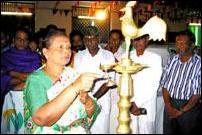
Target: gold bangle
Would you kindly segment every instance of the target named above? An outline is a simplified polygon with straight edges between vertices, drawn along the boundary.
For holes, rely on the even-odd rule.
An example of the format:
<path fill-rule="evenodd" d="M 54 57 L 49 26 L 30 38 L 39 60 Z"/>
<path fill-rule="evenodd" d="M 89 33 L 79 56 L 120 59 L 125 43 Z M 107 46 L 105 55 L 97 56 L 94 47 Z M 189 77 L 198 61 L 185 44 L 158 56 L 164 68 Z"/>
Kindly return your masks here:
<path fill-rule="evenodd" d="M 85 110 L 88 111 L 93 109 L 94 107 L 94 105 L 89 106 L 91 107 L 85 107 Z"/>

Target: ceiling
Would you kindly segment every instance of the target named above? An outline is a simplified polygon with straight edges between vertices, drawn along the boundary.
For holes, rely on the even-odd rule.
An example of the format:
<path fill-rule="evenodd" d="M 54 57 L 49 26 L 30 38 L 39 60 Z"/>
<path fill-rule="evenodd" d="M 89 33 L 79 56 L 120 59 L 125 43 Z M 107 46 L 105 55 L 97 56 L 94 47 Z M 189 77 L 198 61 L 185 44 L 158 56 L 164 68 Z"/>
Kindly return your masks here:
<path fill-rule="evenodd" d="M 199 9 L 201 8 L 200 4 L 200 0 L 178 0 L 180 1 L 172 0 L 137 0 L 138 2 L 143 3 L 155 3 L 153 2 L 157 1 L 166 5 L 174 5 L 176 1 L 178 3 L 179 7 L 186 8 Z M 8 1 L 11 2 L 15 2 L 32 3 L 36 3 L 37 6 L 41 8 L 46 7 L 53 7 L 57 4 L 55 3 L 59 3 L 58 6 L 58 7 L 63 6 L 66 4 L 70 5 L 71 2 L 72 6 L 76 4 L 78 1 Z M 88 6 L 93 3 L 97 2 L 99 1 L 79 1 L 79 4 L 81 6 Z M 100 1 L 103 5 L 107 5 L 111 2 L 114 2 L 112 1 Z M 128 1 L 116 1 L 124 4 Z"/>
<path fill-rule="evenodd" d="M 178 0 L 180 1 L 174 0 L 136 0 L 142 3 L 152 3 L 156 1 L 160 2 L 166 5 L 174 5 L 175 2 L 177 2 L 179 6 L 179 7 L 190 8 L 197 9 L 195 8 L 200 9 L 201 8 L 200 4 L 200 0 Z"/>
<path fill-rule="evenodd" d="M 92 4 L 96 2 L 99 2 L 99 1 L 23 1 L 25 2 L 36 3 L 36 6 L 40 8 L 49 7 L 49 8 L 54 7 L 57 5 L 57 8 L 64 7 L 66 6 L 67 7 L 71 5 L 72 6 L 76 5 L 79 2 L 79 6 L 90 7 L 91 5 Z M 107 6 L 114 1 L 100 1 L 100 5 L 101 6 Z M 119 1 L 119 3 L 124 3 L 124 4 L 127 2 L 123 1 Z"/>

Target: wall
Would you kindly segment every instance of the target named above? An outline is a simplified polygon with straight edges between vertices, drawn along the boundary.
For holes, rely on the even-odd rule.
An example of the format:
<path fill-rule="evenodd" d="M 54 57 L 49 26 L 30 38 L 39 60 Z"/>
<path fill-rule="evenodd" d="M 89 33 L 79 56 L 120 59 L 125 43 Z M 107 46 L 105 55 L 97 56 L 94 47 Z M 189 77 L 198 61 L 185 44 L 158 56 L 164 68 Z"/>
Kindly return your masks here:
<path fill-rule="evenodd" d="M 48 24 L 54 24 L 59 28 L 63 28 L 67 31 L 65 32 L 68 33 L 71 31 L 71 14 L 68 14 L 68 16 L 62 15 L 61 17 L 58 12 L 57 14 L 53 15 L 51 10 L 42 9 L 38 9 L 37 11 L 36 9 L 35 22 L 35 31 L 37 31 L 41 28 L 45 28 Z"/>
<path fill-rule="evenodd" d="M 63 28 L 65 29 L 67 34 L 69 34 L 71 31 L 72 14 L 70 11 L 66 17 L 63 12 L 63 15 L 60 15 L 58 11 L 56 15 L 53 15 L 52 10 L 56 2 L 57 1 L 40 1 L 37 7 L 36 6 L 35 25 L 35 31 L 37 31 L 41 28 L 45 28 L 48 24 L 54 24 L 58 26 L 59 28 Z M 167 21 L 168 31 L 171 32 L 176 32 L 184 29 L 187 27 L 186 22 L 175 23 L 171 23 L 167 20 L 165 19 L 166 23 Z M 121 22 L 119 19 L 118 13 L 114 12 L 111 12 L 111 20 L 110 29 L 121 29 Z M 76 2 L 77 1 L 60 1 L 60 4 L 56 7 L 59 9 L 71 9 L 72 7 Z M 115 6 L 115 10 L 118 11 L 123 7 L 125 6 L 126 2 L 120 2 L 119 4 Z M 93 3 L 95 2 L 93 1 L 81 1 L 80 4 L 80 6 L 88 6 Z M 105 2 L 100 2 L 106 5 L 105 6 L 109 5 L 109 3 Z"/>
<path fill-rule="evenodd" d="M 133 7 L 133 14 L 137 15 L 135 17 L 136 23 L 141 22 L 140 24 L 142 25 L 149 20 L 149 18 L 155 15 L 156 14 L 158 14 L 158 16 L 161 16 L 167 24 L 167 28 L 169 32 L 177 32 L 185 29 L 186 27 L 187 29 L 187 25 L 185 17 L 187 12 L 187 8 L 186 11 L 184 8 L 184 10 L 180 8 L 176 8 L 171 5 L 163 5 L 155 6 L 151 4 L 145 3 L 138 3 L 134 9 Z M 174 10 L 177 9 L 176 11 Z M 177 21 L 172 21 L 175 20 Z M 158 9 L 158 13 L 157 11 Z"/>
<path fill-rule="evenodd" d="M 67 13 L 69 14 L 66 16 L 64 15 L 64 11 L 62 15 L 58 12 L 54 15 L 53 16 L 52 10 L 55 4 L 55 1 L 45 1 L 43 2 L 39 2 L 41 3 L 36 6 L 35 23 L 35 31 L 37 31 L 41 28 L 45 28 L 48 24 L 54 24 L 59 28 L 63 28 L 65 29 L 67 34 L 69 34 L 71 30 L 71 13 Z M 57 8 L 62 9 L 69 9 L 71 8 L 71 4 L 68 4 L 68 2 L 65 2 L 65 4 Z"/>
<path fill-rule="evenodd" d="M 110 27 L 111 25 L 111 30 L 114 29 L 121 29 L 121 21 L 120 21 L 118 13 L 114 12 L 111 12 L 111 22 Z M 126 5 L 122 4 L 120 6 L 119 4 L 116 8 L 116 11 L 118 11 L 124 7 Z"/>
<path fill-rule="evenodd" d="M 53 15 L 52 10 L 54 6 L 55 2 L 53 1 L 43 1 L 45 2 L 40 2 L 40 3 L 37 7 L 36 5 L 35 23 L 35 31 L 37 31 L 41 28 L 45 28 L 48 24 L 54 24 L 60 28 L 64 28 L 65 29 L 67 34 L 68 34 L 71 32 L 71 28 L 72 24 L 71 25 L 72 19 L 72 14 L 70 11 L 66 17 L 64 14 L 64 12 L 62 16 L 58 11 L 57 14 Z M 111 15 L 111 28 L 109 29 L 120 29 L 121 27 L 121 21 L 120 21 L 117 13 L 113 12 Z M 76 2 L 64 1 L 63 0 L 62 4 L 59 4 L 57 8 L 60 9 L 71 9 L 73 4 Z M 121 5 L 120 3 L 120 5 L 116 7 L 116 11 L 117 10 L 121 9 L 124 5 Z M 53 4 L 50 4 L 51 3 Z"/>
<path fill-rule="evenodd" d="M 181 22 L 179 23 L 174 23 L 176 24 L 172 23 L 167 23 L 168 27 L 168 31 L 170 32 L 174 32 L 181 31 L 187 28 L 187 26 L 186 22 Z"/>

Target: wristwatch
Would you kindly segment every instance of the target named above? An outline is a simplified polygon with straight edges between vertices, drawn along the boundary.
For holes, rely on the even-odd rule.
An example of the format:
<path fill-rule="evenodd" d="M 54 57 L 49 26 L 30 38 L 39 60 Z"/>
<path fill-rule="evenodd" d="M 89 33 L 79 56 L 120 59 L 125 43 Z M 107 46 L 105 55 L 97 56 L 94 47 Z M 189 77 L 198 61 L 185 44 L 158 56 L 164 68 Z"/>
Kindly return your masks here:
<path fill-rule="evenodd" d="M 146 115 L 147 114 L 147 110 L 144 108 L 139 108 L 140 112 L 140 115 Z"/>

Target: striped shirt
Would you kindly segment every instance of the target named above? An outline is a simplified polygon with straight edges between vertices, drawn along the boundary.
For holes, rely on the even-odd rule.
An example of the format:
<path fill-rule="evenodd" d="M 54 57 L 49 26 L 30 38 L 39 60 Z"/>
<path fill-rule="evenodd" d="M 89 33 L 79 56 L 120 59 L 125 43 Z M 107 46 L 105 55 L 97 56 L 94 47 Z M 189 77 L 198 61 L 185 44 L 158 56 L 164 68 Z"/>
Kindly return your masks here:
<path fill-rule="evenodd" d="M 188 100 L 190 99 L 192 95 L 197 95 L 201 96 L 201 59 L 198 55 L 194 54 L 187 62 L 183 63 L 180 60 L 180 59 L 179 55 L 176 55 L 170 58 L 164 70 L 163 74 L 161 78 L 160 85 L 168 90 L 169 94 L 170 94 L 171 98 L 176 99 L 184 100 Z"/>

